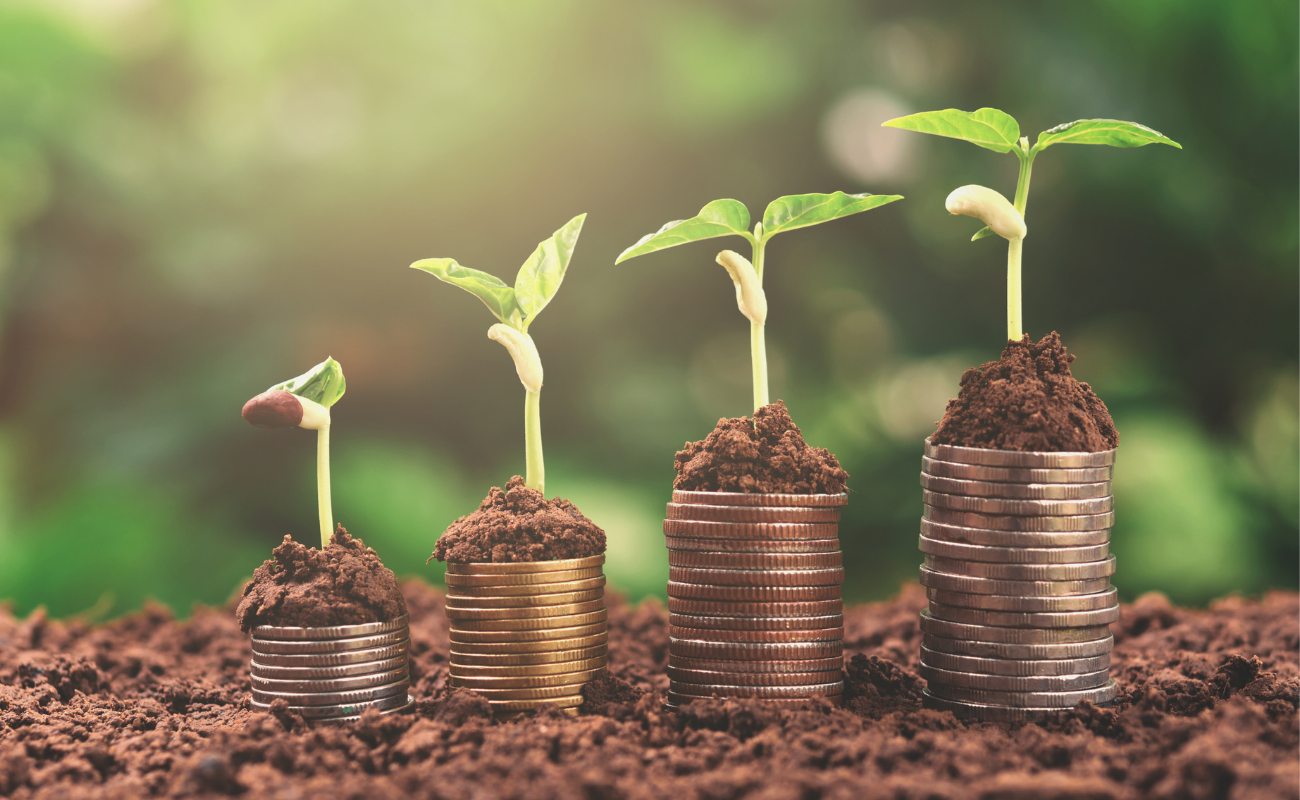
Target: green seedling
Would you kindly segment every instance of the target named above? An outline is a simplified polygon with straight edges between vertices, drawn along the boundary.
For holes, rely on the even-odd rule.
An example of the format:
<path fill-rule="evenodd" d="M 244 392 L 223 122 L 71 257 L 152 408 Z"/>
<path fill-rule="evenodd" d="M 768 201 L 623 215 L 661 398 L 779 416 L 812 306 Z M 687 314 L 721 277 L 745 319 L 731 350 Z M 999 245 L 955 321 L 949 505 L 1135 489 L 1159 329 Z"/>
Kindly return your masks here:
<path fill-rule="evenodd" d="M 811 226 L 870 210 L 903 198 L 894 195 L 847 194 L 838 191 L 831 194 L 820 193 L 779 197 L 767 206 L 762 220 L 749 229 L 750 216 L 746 207 L 735 199 L 721 199 L 708 203 L 694 218 L 669 222 L 657 231 L 643 237 L 619 256 L 616 265 L 631 258 L 687 243 L 731 235 L 742 237 L 751 244 L 752 261 L 729 249 L 719 253 L 716 260 L 728 273 L 735 284 L 738 308 L 751 323 L 751 352 L 753 375 L 753 403 L 756 411 L 769 403 L 765 331 L 767 302 L 763 288 L 766 243 L 777 234 Z"/>
<path fill-rule="evenodd" d="M 974 112 L 951 109 L 914 114 L 884 122 L 885 126 L 965 140 L 994 152 L 1015 154 L 1019 160 L 1019 174 L 1013 203 L 996 191 L 980 186 L 966 186 L 953 191 L 946 200 L 949 213 L 975 216 L 987 225 L 973 235 L 972 242 L 996 233 L 1008 240 L 1007 293 L 1008 339 L 1018 342 L 1024 335 L 1023 324 L 1021 265 L 1023 243 L 1027 230 L 1024 220 L 1033 162 L 1039 153 L 1050 146 L 1067 143 L 1135 147 L 1159 142 L 1182 150 L 1181 145 L 1153 130 L 1137 123 L 1106 119 L 1086 119 L 1059 125 L 1039 134 L 1034 145 L 1030 147 L 1028 137 L 1022 137 L 1016 120 L 998 109 L 982 108 Z"/>
<path fill-rule="evenodd" d="M 446 282 L 464 289 L 480 299 L 500 322 L 489 327 L 488 337 L 504 346 L 514 361 L 518 375 L 526 391 L 525 410 L 526 486 L 544 493 L 545 474 L 540 423 L 540 393 L 543 383 L 543 369 L 537 349 L 528 331 L 532 322 L 554 297 L 563 279 L 586 216 L 581 214 L 541 242 L 519 270 L 512 288 L 491 274 L 460 266 L 454 259 L 437 258 L 420 260 L 411 265 Z"/>
<path fill-rule="evenodd" d="M 246 421 L 258 427 L 274 428 L 297 427 L 318 431 L 317 464 L 318 508 L 321 531 L 321 550 L 327 546 L 334 531 L 331 496 L 329 455 L 330 409 L 345 393 L 346 383 L 340 364 L 332 358 L 328 359 L 302 375 L 274 386 L 250 400 L 244 405 L 242 414 Z"/>

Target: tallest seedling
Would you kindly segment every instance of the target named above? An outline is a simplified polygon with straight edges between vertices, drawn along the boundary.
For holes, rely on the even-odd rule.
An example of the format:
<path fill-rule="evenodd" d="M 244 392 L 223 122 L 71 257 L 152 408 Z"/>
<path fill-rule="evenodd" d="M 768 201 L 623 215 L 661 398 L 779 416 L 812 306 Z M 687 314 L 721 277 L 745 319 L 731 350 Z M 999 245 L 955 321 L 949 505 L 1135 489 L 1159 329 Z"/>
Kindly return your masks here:
<path fill-rule="evenodd" d="M 946 204 L 949 213 L 975 216 L 987 224 L 972 237 L 972 242 L 994 233 L 1008 240 L 1007 295 L 1008 339 L 1018 341 L 1024 336 L 1021 270 L 1023 243 L 1027 230 L 1024 220 L 1033 162 L 1041 151 L 1053 145 L 1067 143 L 1135 147 L 1159 142 L 1180 149 L 1181 145 L 1153 130 L 1137 123 L 1106 119 L 1088 119 L 1062 124 L 1041 133 L 1031 148 L 1028 137 L 1022 137 L 1016 120 L 999 109 L 982 108 L 974 112 L 951 109 L 914 114 L 884 122 L 885 126 L 965 140 L 994 152 L 1015 154 L 1019 160 L 1019 174 L 1013 204 L 995 190 L 975 185 L 958 188 L 949 195 Z"/>

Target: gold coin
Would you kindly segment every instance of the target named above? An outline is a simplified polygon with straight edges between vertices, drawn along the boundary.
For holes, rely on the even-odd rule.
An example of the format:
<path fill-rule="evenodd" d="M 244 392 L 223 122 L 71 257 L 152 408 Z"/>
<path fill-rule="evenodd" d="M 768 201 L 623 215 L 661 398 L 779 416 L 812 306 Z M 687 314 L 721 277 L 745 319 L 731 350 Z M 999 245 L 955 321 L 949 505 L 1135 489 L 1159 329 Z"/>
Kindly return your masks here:
<path fill-rule="evenodd" d="M 450 621 L 452 631 L 521 631 L 576 627 L 604 622 L 608 612 L 602 608 L 593 612 L 565 616 L 524 619 L 497 619 L 475 620 L 454 619 Z"/>
<path fill-rule="evenodd" d="M 501 688 L 493 689 L 475 687 L 474 691 L 487 697 L 489 701 L 496 700 L 514 701 L 529 700 L 544 700 L 577 696 L 581 697 L 582 684 L 575 685 L 514 689 Z"/>
<path fill-rule="evenodd" d="M 526 642 L 497 642 L 477 643 L 453 642 L 454 652 L 482 655 L 526 654 L 572 650 L 580 650 L 608 644 L 608 632 L 603 632 L 598 634 L 575 638 Z"/>
<path fill-rule="evenodd" d="M 494 654 L 469 653 L 458 650 L 454 645 L 450 652 L 450 664 L 453 669 L 488 667 L 495 668 L 510 668 L 540 665 L 553 665 L 607 657 L 607 645 L 601 644 L 592 647 L 521 654 Z"/>
<path fill-rule="evenodd" d="M 602 574 L 594 577 L 555 583 L 485 586 L 456 585 L 453 587 L 458 596 L 478 599 L 491 598 L 549 595 L 598 589 L 605 585 L 606 579 Z M 460 603 L 460 605 L 474 607 L 470 604 Z"/>
<path fill-rule="evenodd" d="M 573 627 L 535 630 L 513 631 L 469 631 L 459 630 L 453 627 L 450 631 L 450 640 L 454 643 L 514 643 L 535 642 L 575 638 L 605 633 L 608 628 L 603 620 L 597 623 Z"/>
<path fill-rule="evenodd" d="M 494 714 L 513 712 L 520 712 L 537 710 L 547 705 L 551 705 L 562 709 L 567 708 L 575 708 L 582 705 L 585 698 L 579 694 L 574 696 L 552 698 L 548 699 L 518 700 L 494 699 L 490 701 Z"/>
<path fill-rule="evenodd" d="M 602 575 L 602 566 L 583 569 L 529 573 L 502 574 L 498 573 L 478 574 L 465 574 L 447 573 L 444 577 L 447 587 L 478 587 L 519 586 L 541 584 L 554 584 L 593 578 Z"/>
<path fill-rule="evenodd" d="M 590 613 L 604 609 L 603 597 L 582 603 L 572 603 L 534 607 L 530 606 L 515 608 L 446 608 L 447 617 L 452 621 L 509 620 L 541 619 Z"/>
<path fill-rule="evenodd" d="M 458 664 L 454 660 L 450 665 L 450 675 L 459 678 L 504 678 L 531 677 L 579 672 L 607 667 L 607 657 L 601 656 L 582 660 L 520 666 L 482 666 Z"/>
<path fill-rule="evenodd" d="M 599 566 L 605 563 L 605 554 L 582 558 L 529 562 L 496 562 L 446 563 L 446 572 L 450 574 L 481 575 L 486 574 L 513 574 L 584 569 Z"/>
<path fill-rule="evenodd" d="M 582 603 L 602 599 L 604 594 L 603 588 L 594 588 L 584 590 L 560 592 L 550 594 L 534 595 L 486 597 L 467 595 L 455 595 L 450 593 L 445 596 L 446 606 L 449 611 L 455 609 L 471 610 L 516 609 L 540 608 L 560 605 Z"/>
<path fill-rule="evenodd" d="M 462 677 L 453 674 L 449 679 L 452 686 L 470 688 L 478 691 L 488 689 L 526 689 L 579 686 L 589 682 L 606 669 L 602 666 L 598 668 L 579 672 L 515 677 Z"/>

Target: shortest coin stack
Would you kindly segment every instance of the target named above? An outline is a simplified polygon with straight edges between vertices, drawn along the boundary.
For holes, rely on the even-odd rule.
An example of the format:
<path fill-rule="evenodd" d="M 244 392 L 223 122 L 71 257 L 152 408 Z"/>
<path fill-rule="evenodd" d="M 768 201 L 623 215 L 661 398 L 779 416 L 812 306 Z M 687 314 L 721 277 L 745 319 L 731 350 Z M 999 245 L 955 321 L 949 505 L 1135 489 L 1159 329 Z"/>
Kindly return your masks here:
<path fill-rule="evenodd" d="M 450 629 L 450 684 L 471 689 L 487 697 L 497 719 L 510 718 L 549 704 L 575 715 L 583 701 L 582 688 L 607 668 L 607 614 L 603 599 L 605 580 L 602 570 L 604 554 L 587 558 L 533 562 L 446 564 L 446 608 Z"/>
<path fill-rule="evenodd" d="M 960 717 L 989 721 L 1032 720 L 1087 700 L 1099 705 L 1114 701 L 1118 687 L 1108 676 L 1113 639 L 1107 626 L 1119 618 L 1117 595 L 1110 582 L 1116 563 L 1108 548 L 1114 506 L 1110 486 L 1115 450 L 1098 453 L 1015 452 L 935 445 L 927 441 L 921 477 L 925 506 L 919 545 L 925 557 L 920 580 L 927 588 L 929 610 L 921 612 L 921 675 L 928 681 L 924 696 L 926 707 L 949 710 Z"/>
<path fill-rule="evenodd" d="M 290 710 L 312 723 L 334 723 L 355 721 L 363 711 L 373 708 L 387 714 L 411 709 L 415 701 L 409 694 L 409 617 L 404 615 L 389 622 L 317 627 L 258 626 L 253 629 L 251 666 L 252 708 L 268 711 L 275 700 L 287 700 Z"/>

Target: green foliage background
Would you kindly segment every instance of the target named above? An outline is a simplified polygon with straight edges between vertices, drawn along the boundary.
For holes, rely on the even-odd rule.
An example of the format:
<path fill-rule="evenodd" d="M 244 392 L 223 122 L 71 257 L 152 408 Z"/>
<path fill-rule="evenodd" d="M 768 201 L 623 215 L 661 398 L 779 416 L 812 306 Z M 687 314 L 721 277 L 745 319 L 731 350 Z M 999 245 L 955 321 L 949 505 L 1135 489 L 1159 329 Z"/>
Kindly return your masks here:
<path fill-rule="evenodd" d="M 417 258 L 444 255 L 508 279 L 538 241 L 576 213 L 591 212 L 564 288 L 533 332 L 547 367 L 543 413 L 550 493 L 568 496 L 610 533 L 610 580 L 635 596 L 662 592 L 667 569 L 659 533 L 675 449 L 749 407 L 747 327 L 707 244 L 614 265 L 616 255 L 646 233 L 719 197 L 737 197 L 755 213 L 780 194 L 841 190 L 905 194 L 905 202 L 776 240 L 768 252 L 769 348 L 773 385 L 812 443 L 835 450 L 852 476 L 853 499 L 842 527 L 851 598 L 885 597 L 916 576 L 920 446 L 965 368 L 997 357 L 1003 332 L 1003 255 L 995 240 L 971 244 L 972 223 L 944 213 L 945 194 L 966 182 L 1013 190 L 1016 161 L 966 145 L 877 127 L 887 117 L 934 108 L 995 106 L 1017 117 L 1028 134 L 1083 116 L 1138 120 L 1173 136 L 1185 149 L 1054 148 L 1036 163 L 1025 258 L 1027 324 L 1034 337 L 1059 329 L 1122 431 L 1114 543 L 1125 597 L 1156 588 L 1183 602 L 1298 584 L 1297 11 L 1295 3 L 1162 0 L 1063 3 L 638 1 L 310 2 L 0 2 L 0 593 L 23 611 L 116 615 L 152 596 L 178 607 L 224 601 L 283 535 L 315 536 L 311 434 L 251 430 L 238 416 L 244 399 L 332 354 L 345 365 L 350 392 L 334 409 L 336 516 L 400 572 L 440 579 L 426 559 L 440 530 L 523 466 L 521 386 L 477 305 L 407 268 Z"/>

